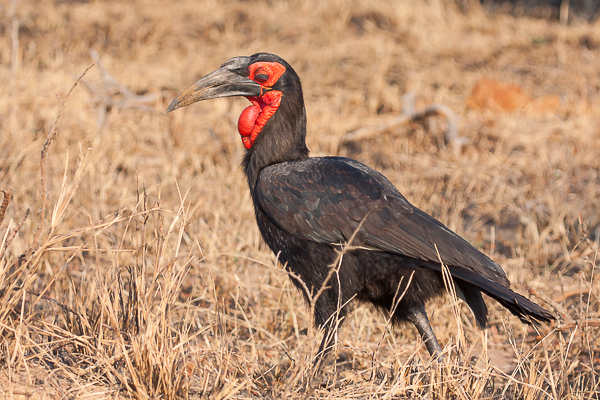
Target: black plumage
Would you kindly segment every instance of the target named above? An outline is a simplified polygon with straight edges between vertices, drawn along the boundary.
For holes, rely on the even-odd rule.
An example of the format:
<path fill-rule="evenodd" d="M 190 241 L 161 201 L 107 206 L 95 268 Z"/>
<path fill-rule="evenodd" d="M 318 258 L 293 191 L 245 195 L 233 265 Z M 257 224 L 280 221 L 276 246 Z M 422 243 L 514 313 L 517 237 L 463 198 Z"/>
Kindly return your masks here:
<path fill-rule="evenodd" d="M 353 299 L 371 303 L 388 313 L 393 310 L 392 321 L 398 323 L 408 321 L 414 324 L 424 340 L 430 353 L 437 356 L 442 352 L 425 313 L 423 304 L 445 291 L 440 258 L 448 268 L 458 293 L 472 310 L 479 327 L 486 327 L 487 308 L 481 294 L 486 293 L 527 324 L 538 321 L 548 322 L 554 318 L 548 311 L 509 289 L 509 282 L 502 268 L 438 221 L 413 205 L 380 173 L 355 160 L 339 157 L 311 158 L 305 143 L 306 129 L 306 116 L 300 80 L 290 65 L 277 56 L 265 52 L 248 57 L 237 57 L 223 64 L 221 68 L 198 81 L 174 100 L 169 111 L 196 101 L 217 97 L 241 95 L 260 102 L 262 113 L 271 105 L 276 110 L 263 126 L 257 127 L 258 133 L 245 154 L 242 166 L 247 177 L 259 229 L 266 243 L 290 272 L 294 283 L 310 299 L 325 286 L 315 303 L 315 323 L 326 331 L 319 354 L 325 354 L 333 343 L 333 334 L 348 311 L 345 305 Z M 268 86 L 264 84 L 265 78 L 283 70 L 282 75 Z M 280 97 L 280 103 L 266 101 L 268 96 Z M 252 80 L 254 71 L 261 71 L 260 79 Z M 349 245 L 336 266 L 340 252 L 345 245 Z M 398 304 L 393 304 L 400 294 L 404 293 Z M 330 268 L 337 268 L 332 276 Z"/>

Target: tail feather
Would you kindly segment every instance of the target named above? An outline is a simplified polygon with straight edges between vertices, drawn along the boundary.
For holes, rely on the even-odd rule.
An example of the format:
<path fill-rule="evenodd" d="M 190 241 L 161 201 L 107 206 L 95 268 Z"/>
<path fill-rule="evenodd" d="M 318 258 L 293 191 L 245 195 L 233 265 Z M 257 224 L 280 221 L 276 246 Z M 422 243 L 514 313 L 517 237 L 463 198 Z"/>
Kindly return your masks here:
<path fill-rule="evenodd" d="M 488 312 L 486 304 L 479 289 L 467 283 L 457 279 L 455 283 L 457 291 L 460 296 L 467 304 L 472 311 L 476 321 L 480 329 L 485 329 L 487 322 L 487 316 Z"/>
<path fill-rule="evenodd" d="M 485 321 L 487 317 L 487 309 L 481 307 L 481 302 L 477 297 L 473 290 L 472 286 L 496 300 L 524 323 L 530 325 L 537 325 L 541 322 L 548 323 L 556 319 L 551 313 L 542 307 L 504 286 L 487 278 L 483 277 L 464 267 L 456 266 L 448 266 L 451 275 L 457 279 L 457 284 L 464 294 L 467 302 L 475 314 L 478 325 L 485 326 Z M 434 263 L 428 263 L 427 267 L 441 271 L 441 265 Z"/>

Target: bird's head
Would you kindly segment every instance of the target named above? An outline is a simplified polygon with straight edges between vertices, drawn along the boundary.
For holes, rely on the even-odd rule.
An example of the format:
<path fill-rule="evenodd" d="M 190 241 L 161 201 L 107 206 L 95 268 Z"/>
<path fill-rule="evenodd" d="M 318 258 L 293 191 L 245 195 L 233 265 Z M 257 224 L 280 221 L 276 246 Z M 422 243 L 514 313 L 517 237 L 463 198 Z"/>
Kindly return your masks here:
<path fill-rule="evenodd" d="M 267 123 L 280 107 L 284 97 L 299 96 L 302 103 L 302 95 L 299 78 L 290 65 L 280 57 L 269 53 L 258 53 L 248 57 L 235 57 L 222 64 L 220 68 L 201 78 L 178 95 L 168 107 L 167 113 L 199 101 L 222 97 L 245 96 L 252 104 L 243 111 L 238 122 L 238 130 L 245 148 L 250 149 Z M 289 101 L 295 99 L 285 99 Z"/>

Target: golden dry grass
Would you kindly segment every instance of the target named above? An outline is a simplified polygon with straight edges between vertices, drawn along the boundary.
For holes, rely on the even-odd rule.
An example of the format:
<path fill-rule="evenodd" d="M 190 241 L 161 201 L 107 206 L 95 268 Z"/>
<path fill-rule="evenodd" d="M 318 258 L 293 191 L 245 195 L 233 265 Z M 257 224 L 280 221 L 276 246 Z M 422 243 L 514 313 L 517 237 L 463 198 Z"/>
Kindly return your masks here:
<path fill-rule="evenodd" d="M 10 398 L 330 398 L 583 399 L 600 397 L 600 309 L 597 258 L 600 235 L 600 25 L 563 26 L 549 21 L 486 15 L 476 7 L 464 15 L 451 2 L 305 1 L 180 1 L 174 4 L 152 1 L 14 1 L 19 24 L 17 57 L 12 57 L 10 3 L 4 0 L 0 44 L 0 189 L 13 191 L 0 224 L 0 396 Z M 479 333 L 466 307 L 443 298 L 428 307 L 434 330 L 451 355 L 443 365 L 433 365 L 411 327 L 391 329 L 385 317 L 366 307 L 358 307 L 342 329 L 340 348 L 313 380 L 309 369 L 319 341 L 305 303 L 259 237 L 246 184 L 238 165 L 244 152 L 235 129 L 238 116 L 247 103 L 244 99 L 222 99 L 198 104 L 166 116 L 163 110 L 176 93 L 229 58 L 259 51 L 276 52 L 292 64 L 303 80 L 309 123 L 308 143 L 313 153 L 352 156 L 382 171 L 415 204 L 441 220 L 505 266 L 514 289 L 553 311 L 561 319 L 536 333 L 490 301 L 490 329 Z M 363 141 L 344 143 L 344 133 L 401 113 L 403 92 L 414 92 L 419 106 L 435 102 L 448 105 L 461 116 L 459 134 L 470 141 L 457 152 L 443 146 L 443 123 L 434 118 L 423 124 L 413 123 Z M 470 110 L 464 105 L 475 83 L 485 76 L 518 86 L 534 98 L 556 95 L 562 100 L 558 111 L 543 114 L 527 107 L 510 114 L 495 110 Z M 61 100 L 91 62 L 90 49 L 97 50 L 107 71 L 132 92 L 155 99 L 142 109 L 107 107 L 83 87 L 77 85 L 61 109 Z M 96 65 L 83 78 L 87 85 L 117 101 L 127 95 L 104 82 Z M 47 201 L 41 181 L 41 150 L 50 136 L 44 166 Z M 31 212 L 13 237 L 28 208 Z"/>

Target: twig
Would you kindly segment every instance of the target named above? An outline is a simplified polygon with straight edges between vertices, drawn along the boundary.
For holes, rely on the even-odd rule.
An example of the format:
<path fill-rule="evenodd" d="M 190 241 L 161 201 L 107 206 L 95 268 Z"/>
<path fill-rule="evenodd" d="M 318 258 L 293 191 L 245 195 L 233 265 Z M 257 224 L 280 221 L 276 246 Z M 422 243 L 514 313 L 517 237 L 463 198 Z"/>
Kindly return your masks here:
<path fill-rule="evenodd" d="M 451 108 L 443 104 L 432 104 L 420 110 L 414 110 L 414 94 L 408 93 L 403 96 L 403 107 L 401 115 L 386 122 L 377 125 L 367 126 L 347 133 L 344 137 L 344 141 L 362 140 L 404 124 L 414 121 L 421 120 L 432 115 L 440 115 L 445 117 L 447 121 L 447 129 L 444 135 L 445 143 L 455 145 L 459 148 L 467 142 L 467 138 L 458 136 L 458 116 Z"/>
<path fill-rule="evenodd" d="M 1 251 L 0 252 L 0 257 L 1 259 L 6 250 L 16 235 L 23 225 L 30 213 L 30 209 L 28 207 L 25 214 L 19 222 L 5 242 L 3 247 Z"/>
<path fill-rule="evenodd" d="M 1 206 L 0 207 L 0 225 L 3 222 L 7 208 L 11 199 L 11 191 L 12 190 L 9 189 L 5 190 L 0 190 L 3 194 L 3 201 Z"/>
<path fill-rule="evenodd" d="M 35 292 L 30 290 L 26 290 L 27 293 L 34 296 L 38 297 L 40 299 L 46 300 L 50 302 L 51 302 L 59 307 L 64 311 L 68 313 L 70 313 L 80 318 L 80 314 L 76 311 L 48 296 L 41 294 Z M 16 291 L 19 288 L 15 288 Z"/>
<path fill-rule="evenodd" d="M 41 154 L 41 160 L 40 165 L 41 175 L 40 179 L 41 185 L 41 197 L 40 224 L 33 240 L 33 244 L 37 247 L 39 236 L 43 226 L 45 218 L 47 205 L 47 199 L 46 170 L 47 153 L 54 138 L 58 133 L 58 129 L 62 116 L 66 102 L 72 92 L 86 74 L 96 63 L 94 62 L 88 66 L 75 82 L 65 96 L 61 101 L 58 112 L 55 119 L 48 132 Z"/>

